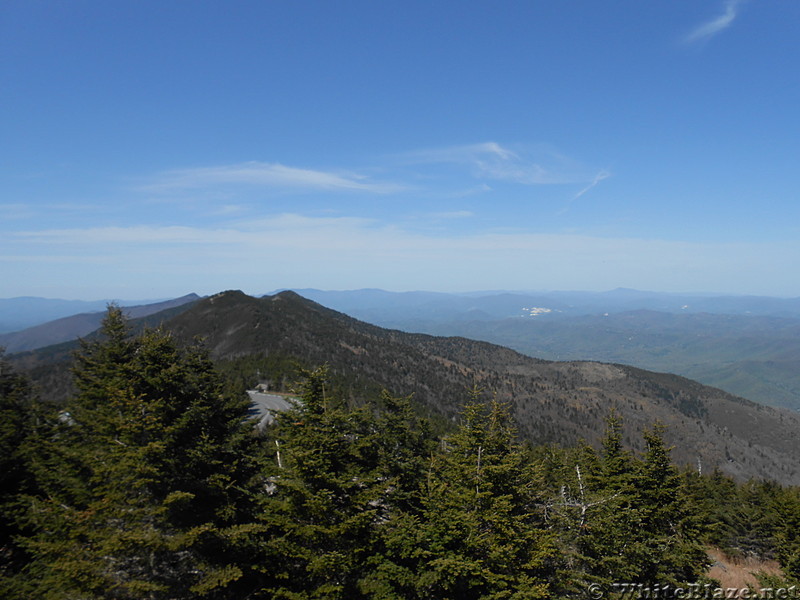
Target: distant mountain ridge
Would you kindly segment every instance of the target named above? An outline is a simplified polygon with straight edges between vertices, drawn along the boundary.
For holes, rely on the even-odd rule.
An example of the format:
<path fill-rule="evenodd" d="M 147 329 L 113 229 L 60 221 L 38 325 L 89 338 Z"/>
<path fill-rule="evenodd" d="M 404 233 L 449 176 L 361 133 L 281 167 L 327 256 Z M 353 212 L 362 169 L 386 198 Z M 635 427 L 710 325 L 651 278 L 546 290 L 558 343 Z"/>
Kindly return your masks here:
<path fill-rule="evenodd" d="M 26 296 L 9 298 L 0 298 L 0 334 L 18 331 L 51 321 L 83 313 L 104 312 L 108 303 L 113 302 L 123 307 L 138 306 L 162 302 L 166 299 L 140 300 L 134 301 L 119 299 L 83 300 L 69 300 Z"/>
<path fill-rule="evenodd" d="M 800 299 L 657 294 L 624 289 L 601 293 L 579 292 L 556 292 L 534 296 L 512 293 L 498 293 L 478 296 L 457 294 L 397 293 L 374 290 L 357 290 L 349 292 L 331 292 L 301 289 L 301 293 L 324 305 L 380 326 L 436 335 L 457 335 L 507 346 L 531 356 L 553 360 L 592 360 L 627 364 L 651 370 L 673 372 L 765 404 L 788 407 L 800 411 Z"/>
<path fill-rule="evenodd" d="M 596 444 L 603 431 L 605 418 L 613 408 L 624 420 L 624 441 L 629 447 L 642 451 L 640 431 L 659 420 L 667 426 L 666 440 L 673 446 L 676 462 L 701 467 L 705 472 L 717 468 L 740 479 L 763 478 L 800 485 L 800 414 L 760 405 L 675 375 L 650 372 L 625 365 L 586 361 L 554 362 L 532 358 L 504 347 L 460 337 L 439 337 L 382 328 L 347 316 L 289 291 L 257 299 L 236 290 L 198 300 L 184 307 L 150 315 L 144 320 L 167 329 L 179 340 L 188 342 L 201 337 L 219 365 L 233 365 L 252 386 L 265 376 L 265 369 L 271 359 L 295 360 L 308 366 L 328 364 L 332 373 L 351 382 L 345 392 L 356 398 L 383 388 L 396 395 L 411 395 L 419 409 L 452 423 L 471 389 L 477 386 L 509 404 L 522 438 L 536 444 L 574 445 L 583 440 Z M 58 396 L 68 374 L 66 363 L 75 344 L 65 344 L 10 356 L 17 367 L 30 370 L 45 395 Z"/>
<path fill-rule="evenodd" d="M 332 373 L 353 382 L 348 393 L 356 396 L 384 388 L 396 395 L 412 394 L 417 407 L 452 423 L 471 388 L 478 386 L 509 404 L 523 438 L 535 444 L 575 445 L 582 439 L 596 444 L 603 431 L 605 418 L 613 408 L 625 421 L 625 443 L 641 451 L 640 430 L 658 420 L 667 425 L 667 441 L 676 448 L 672 454 L 679 463 L 702 466 L 704 470 L 720 469 L 739 478 L 767 478 L 800 485 L 800 414 L 762 406 L 678 376 L 651 372 L 622 365 L 583 361 L 556 362 L 534 359 L 504 347 L 458 337 L 438 337 L 379 328 L 320 305 L 289 291 L 258 299 L 233 290 L 197 301 L 178 314 L 158 313 L 146 318 L 161 325 L 182 341 L 203 337 L 213 357 L 222 364 L 236 365 L 253 385 L 265 374 L 260 370 L 272 357 L 292 358 L 305 365 L 329 364 Z M 56 390 L 66 368 L 53 368 L 53 361 L 64 361 L 71 348 L 64 345 L 12 356 L 17 365 L 37 373 L 43 389 Z"/>
<path fill-rule="evenodd" d="M 768 316 L 800 318 L 800 298 L 782 298 L 759 296 L 736 296 L 705 294 L 678 294 L 642 291 L 622 288 L 603 292 L 567 291 L 533 292 L 519 291 L 494 291 L 462 293 L 451 293 L 416 291 L 412 292 L 393 292 L 377 289 L 330 291 L 308 288 L 292 290 L 305 297 L 358 318 L 377 316 L 384 319 L 437 318 L 446 313 L 457 319 L 471 312 L 484 312 L 488 318 L 497 319 L 523 316 L 522 307 L 540 306 L 552 309 L 554 315 L 574 316 L 578 315 L 626 312 L 637 310 L 648 310 L 678 314 L 697 313 Z"/>
<path fill-rule="evenodd" d="M 105 303 L 101 311 L 81 313 L 65 317 L 51 321 L 19 331 L 0 335 L 0 347 L 5 347 L 7 352 L 12 353 L 31 350 L 65 342 L 87 335 L 99 328 L 105 313 Z M 125 314 L 134 319 L 157 313 L 170 308 L 186 305 L 199 299 L 197 294 L 193 293 L 174 299 L 155 303 L 124 307 Z"/>
<path fill-rule="evenodd" d="M 702 463 L 704 469 L 718 468 L 739 478 L 764 477 L 800 484 L 800 414 L 762 406 L 678 376 L 644 371 L 633 367 L 592 362 L 552 362 L 531 358 L 501 346 L 455 337 L 438 337 L 384 329 L 352 318 L 288 291 L 258 299 L 233 290 L 202 300 L 164 324 L 180 339 L 189 340 L 201 335 L 217 360 L 276 354 L 295 356 L 310 364 L 328 363 L 334 372 L 356 374 L 398 395 L 413 394 L 416 401 L 451 420 L 455 417 L 470 388 L 478 385 L 510 403 L 522 436 L 534 443 L 576 444 L 582 439 L 596 443 L 604 428 L 603 421 L 613 406 L 626 422 L 626 442 L 635 448 L 639 439 L 638 431 L 659 419 L 668 426 L 667 438 L 675 447 L 674 455 L 679 462 L 690 464 Z"/>
<path fill-rule="evenodd" d="M 338 291 L 303 289 L 296 292 L 325 306 L 382 327 L 439 335 L 457 335 L 507 346 L 528 355 L 551 360 L 593 360 L 627 364 L 646 369 L 679 374 L 764 404 L 800 409 L 800 298 L 780 298 L 702 294 L 667 294 L 620 288 L 605 292 L 532 292 L 490 291 L 455 294 L 423 291 L 393 292 L 377 289 Z M 0 335 L 0 346 L 5 345 L 12 352 L 33 349 L 88 333 L 101 318 L 96 316 L 76 315 L 72 321 L 50 323 L 39 329 Z M 0 300 L 0 320 L 14 318 L 7 309 L 21 301 L 31 304 L 29 312 L 50 303 L 74 305 L 73 301 L 33 299 Z M 105 301 L 96 305 L 96 314 L 104 309 Z"/>

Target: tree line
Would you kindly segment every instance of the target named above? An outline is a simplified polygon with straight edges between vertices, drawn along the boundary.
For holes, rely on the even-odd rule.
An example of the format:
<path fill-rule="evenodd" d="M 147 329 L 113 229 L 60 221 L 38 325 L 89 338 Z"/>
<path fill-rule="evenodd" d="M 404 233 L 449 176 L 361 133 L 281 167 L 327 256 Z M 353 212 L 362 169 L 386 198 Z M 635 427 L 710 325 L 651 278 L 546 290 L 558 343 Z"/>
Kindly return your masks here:
<path fill-rule="evenodd" d="M 159 600 L 191 599 L 496 599 L 585 598 L 598 588 L 613 598 L 613 583 L 673 586 L 707 582 L 708 545 L 736 554 L 779 560 L 786 586 L 800 579 L 800 490 L 766 481 L 736 482 L 717 471 L 705 475 L 673 465 L 658 423 L 643 433 L 647 450 L 636 456 L 623 447 L 620 420 L 611 412 L 601 447 L 532 447 L 519 442 L 507 408 L 482 390 L 465 391 L 465 404 L 458 423 L 443 436 L 414 411 L 411 399 L 381 392 L 354 407 L 334 392 L 325 367 L 304 372 L 293 409 L 280 413 L 266 433 L 255 431 L 247 397 L 232 392 L 201 345 L 180 346 L 165 332 L 151 329 L 133 336 L 119 308 L 110 307 L 99 339 L 83 343 L 74 360 L 75 395 L 58 408 L 39 400 L 25 377 L 11 370 L 0 354 L 0 594 L 3 598 Z"/>

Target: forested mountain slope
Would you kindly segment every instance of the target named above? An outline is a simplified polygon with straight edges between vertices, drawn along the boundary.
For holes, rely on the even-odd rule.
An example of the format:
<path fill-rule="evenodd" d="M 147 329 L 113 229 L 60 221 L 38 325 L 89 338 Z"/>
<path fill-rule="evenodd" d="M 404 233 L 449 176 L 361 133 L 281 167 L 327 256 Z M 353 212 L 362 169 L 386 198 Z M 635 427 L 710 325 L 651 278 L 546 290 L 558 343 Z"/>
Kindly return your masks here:
<path fill-rule="evenodd" d="M 396 395 L 413 394 L 415 401 L 431 412 L 452 420 L 472 387 L 477 386 L 493 391 L 500 400 L 509 402 L 522 436 L 531 442 L 573 445 L 581 439 L 596 443 L 603 430 L 603 421 L 613 407 L 625 421 L 625 442 L 640 451 L 638 431 L 660 419 L 667 427 L 667 440 L 675 446 L 673 455 L 678 463 L 698 464 L 703 470 L 718 468 L 739 478 L 769 478 L 788 483 L 800 483 L 800 416 L 791 412 L 762 406 L 678 376 L 650 372 L 626 366 L 588 362 L 550 362 L 531 358 L 506 348 L 462 338 L 410 334 L 369 325 L 288 292 L 258 299 L 233 291 L 206 298 L 164 324 L 180 338 L 187 340 L 201 335 L 216 359 L 248 366 L 252 380 L 268 377 L 269 366 L 279 359 L 296 358 L 306 365 L 329 363 L 332 372 L 351 378 L 353 395 L 370 386 L 383 386 Z"/>
<path fill-rule="evenodd" d="M 800 408 L 800 375 L 796 367 L 800 352 L 800 319 L 790 318 L 699 313 L 679 314 L 639 310 L 615 314 L 582 315 L 560 318 L 519 318 L 496 320 L 470 320 L 433 322 L 393 323 L 402 328 L 437 335 L 459 335 L 507 346 L 529 355 L 554 360 L 596 360 L 629 364 L 648 369 L 677 373 L 729 391 L 761 403 L 795 409 Z"/>
<path fill-rule="evenodd" d="M 676 373 L 757 402 L 800 411 L 800 373 L 796 367 L 800 358 L 800 299 L 747 296 L 697 296 L 621 290 L 599 293 L 580 292 L 441 294 L 425 292 L 390 292 L 379 290 L 326 291 L 310 289 L 297 292 L 325 306 L 379 326 L 442 336 L 461 336 L 507 346 L 528 355 L 549 360 L 587 360 L 628 364 L 644 369 Z"/>
<path fill-rule="evenodd" d="M 200 336 L 221 368 L 241 390 L 262 381 L 279 390 L 297 379 L 294 364 L 310 367 L 328 363 L 331 373 L 341 382 L 345 394 L 357 401 L 384 388 L 396 395 L 412 395 L 417 409 L 442 423 L 453 422 L 470 390 L 477 386 L 495 394 L 499 400 L 509 403 L 522 438 L 536 444 L 574 445 L 583 439 L 596 445 L 604 429 L 604 420 L 614 409 L 624 421 L 623 440 L 631 448 L 642 451 L 641 430 L 660 420 L 667 426 L 666 439 L 674 447 L 673 456 L 678 464 L 691 464 L 707 472 L 717 468 L 740 479 L 767 478 L 785 483 L 800 484 L 800 414 L 759 405 L 681 377 L 615 364 L 592 362 L 553 362 L 531 358 L 505 347 L 458 337 L 438 337 L 379 328 L 333 311 L 289 291 L 259 299 L 231 290 L 195 302 L 190 308 L 163 312 L 147 317 L 145 323 L 162 326 L 186 343 Z M 69 394 L 69 356 L 74 345 L 66 344 L 11 356 L 15 364 L 32 375 L 45 399 L 59 400 Z"/>

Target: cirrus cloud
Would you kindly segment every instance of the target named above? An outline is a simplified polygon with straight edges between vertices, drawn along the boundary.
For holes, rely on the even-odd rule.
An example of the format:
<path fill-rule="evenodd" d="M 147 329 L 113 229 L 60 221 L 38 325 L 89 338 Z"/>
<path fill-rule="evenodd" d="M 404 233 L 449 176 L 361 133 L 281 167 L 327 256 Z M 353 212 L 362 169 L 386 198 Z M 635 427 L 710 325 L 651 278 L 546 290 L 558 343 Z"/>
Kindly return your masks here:
<path fill-rule="evenodd" d="M 736 18 L 740 7 L 744 2 L 744 0 L 728 0 L 723 4 L 723 13 L 697 27 L 684 38 L 685 43 L 692 43 L 702 41 L 709 39 L 725 30 L 731 26 Z"/>
<path fill-rule="evenodd" d="M 140 187 L 146 192 L 166 192 L 182 190 L 192 190 L 227 185 L 246 185 L 286 189 L 332 191 L 349 191 L 387 194 L 402 190 L 403 186 L 389 182 L 376 182 L 363 175 L 292 167 L 277 163 L 251 161 L 240 164 L 170 170 L 162 173 L 152 181 Z"/>
<path fill-rule="evenodd" d="M 589 168 L 543 144 L 514 149 L 492 141 L 482 143 L 426 149 L 402 154 L 399 158 L 402 163 L 413 165 L 439 165 L 446 164 L 464 167 L 470 170 L 474 178 L 525 185 L 586 184 L 592 181 L 596 170 Z"/>

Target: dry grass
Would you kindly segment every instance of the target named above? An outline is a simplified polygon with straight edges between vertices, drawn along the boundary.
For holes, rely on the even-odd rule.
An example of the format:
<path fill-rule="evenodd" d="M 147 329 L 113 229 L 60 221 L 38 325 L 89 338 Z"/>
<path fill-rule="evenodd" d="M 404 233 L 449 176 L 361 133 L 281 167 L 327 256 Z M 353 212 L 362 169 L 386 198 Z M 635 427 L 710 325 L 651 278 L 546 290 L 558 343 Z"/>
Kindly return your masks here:
<path fill-rule="evenodd" d="M 720 582 L 722 588 L 736 588 L 741 589 L 749 586 L 758 589 L 760 585 L 756 577 L 757 572 L 782 577 L 782 573 L 779 564 L 773 560 L 766 561 L 748 557 L 744 558 L 732 557 L 717 548 L 708 548 L 707 552 L 713 564 L 705 575 Z"/>

